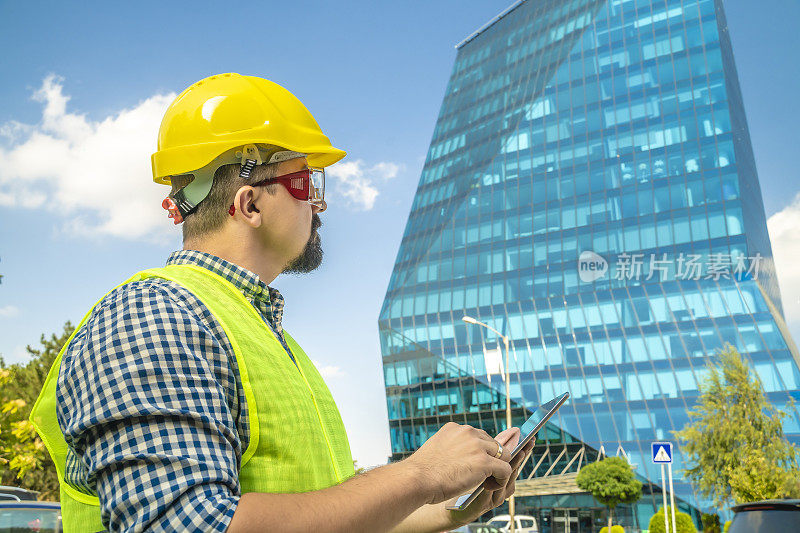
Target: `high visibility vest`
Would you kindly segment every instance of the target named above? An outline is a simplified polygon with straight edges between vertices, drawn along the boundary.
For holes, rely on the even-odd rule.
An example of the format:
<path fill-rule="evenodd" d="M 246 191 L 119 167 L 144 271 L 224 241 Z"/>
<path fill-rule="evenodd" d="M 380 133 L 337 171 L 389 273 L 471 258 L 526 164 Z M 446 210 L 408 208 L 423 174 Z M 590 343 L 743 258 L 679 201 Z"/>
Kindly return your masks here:
<path fill-rule="evenodd" d="M 223 328 L 233 349 L 246 398 L 250 424 L 249 443 L 242 456 L 239 478 L 242 492 L 293 493 L 323 489 L 339 483 L 354 475 L 354 467 L 344 426 L 339 412 L 329 391 L 317 369 L 297 343 L 284 331 L 285 338 L 297 364 L 293 362 L 275 335 L 252 305 L 233 284 L 207 269 L 192 264 L 181 264 L 145 270 L 136 274 L 118 286 L 153 277 L 171 280 L 187 288 L 207 307 Z M 56 387 L 63 353 L 91 314 L 91 309 L 82 320 L 56 358 L 29 418 L 44 442 L 55 464 L 60 484 L 62 521 L 65 533 L 104 531 L 98 497 L 84 493 L 63 481 L 68 447 L 56 418 Z"/>

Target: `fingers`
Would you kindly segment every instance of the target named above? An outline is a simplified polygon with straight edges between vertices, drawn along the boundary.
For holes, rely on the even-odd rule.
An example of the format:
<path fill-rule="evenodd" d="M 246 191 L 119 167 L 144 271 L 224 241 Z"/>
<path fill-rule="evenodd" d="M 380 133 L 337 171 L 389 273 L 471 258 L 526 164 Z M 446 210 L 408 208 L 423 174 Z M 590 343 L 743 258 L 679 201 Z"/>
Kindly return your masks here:
<path fill-rule="evenodd" d="M 516 480 L 532 454 L 533 443 L 531 441 L 518 455 L 510 464 L 511 472 L 509 476 L 501 482 L 494 478 L 487 479 L 484 483 L 485 494 L 489 496 L 491 508 L 496 508 L 514 494 L 516 487 Z"/>
<path fill-rule="evenodd" d="M 527 454 L 524 450 L 518 454 L 510 463 L 512 470 L 515 470 L 521 467 L 521 464 L 526 460 Z"/>
<path fill-rule="evenodd" d="M 508 462 L 501 458 L 487 457 L 488 461 L 489 461 L 487 465 L 489 470 L 488 473 L 487 478 L 494 478 L 500 486 L 505 485 L 512 472 L 512 469 Z"/>
<path fill-rule="evenodd" d="M 515 483 L 521 469 L 521 467 L 514 470 L 510 479 L 508 483 L 501 489 L 495 492 L 502 494 L 503 502 L 515 493 Z"/>
<path fill-rule="evenodd" d="M 502 444 L 502 454 L 498 459 L 507 463 L 510 461 L 513 450 L 515 445 Z M 495 456 L 498 450 L 498 445 L 498 441 L 492 439 L 492 443 L 494 443 L 489 446 L 493 446 L 493 453 L 490 454 L 493 456 Z"/>
<path fill-rule="evenodd" d="M 495 508 L 499 506 L 504 502 L 506 498 L 503 492 L 503 491 L 499 490 L 492 493 L 492 504 L 493 508 Z"/>
<path fill-rule="evenodd" d="M 510 452 L 511 450 L 494 439 L 490 438 L 487 440 L 482 440 L 481 444 L 482 444 L 487 454 L 492 457 L 501 460 L 508 462 L 508 457 L 510 457 Z M 498 450 L 499 452 L 502 446 L 502 454 L 500 457 L 496 457 Z"/>
<path fill-rule="evenodd" d="M 496 436 L 494 440 L 500 443 L 504 449 L 502 459 L 508 461 L 510 460 L 511 454 L 520 442 L 521 433 L 519 427 L 512 427 L 501 432 Z M 534 439 L 525 447 L 532 446 L 533 442 L 535 439 Z M 525 453 L 525 450 L 522 450 L 520 455 Z M 505 454 L 507 450 L 509 454 Z"/>
<path fill-rule="evenodd" d="M 523 448 L 511 462 L 512 469 L 515 468 L 521 468 L 524 464 L 529 458 L 532 452 L 533 442 L 531 442 Z"/>
<path fill-rule="evenodd" d="M 493 438 L 483 430 L 476 428 L 471 428 L 473 435 L 486 443 L 486 450 L 489 455 L 493 457 L 497 455 L 498 449 L 497 444 L 499 443 L 502 447 L 502 454 L 500 459 L 509 462 L 512 452 L 519 442 L 520 433 L 520 429 L 516 427 L 512 427 L 503 431 Z"/>
<path fill-rule="evenodd" d="M 510 465 L 512 469 L 510 477 L 505 480 L 498 480 L 494 478 L 490 478 L 485 481 L 483 486 L 486 491 L 501 491 L 507 489 L 510 483 L 513 483 L 517 478 L 525 465 L 530 458 L 532 452 L 526 448 L 521 452 L 511 461 Z"/>
<path fill-rule="evenodd" d="M 497 492 L 505 486 L 505 483 L 502 484 L 492 477 L 491 477 L 483 482 L 483 487 L 485 491 L 493 492 Z"/>
<path fill-rule="evenodd" d="M 510 459 L 513 448 L 510 446 L 503 446 L 502 450 L 502 454 L 499 460 L 504 462 L 509 463 L 508 475 L 499 476 L 494 473 L 487 480 L 484 484 L 485 490 L 497 490 L 507 485 L 508 481 L 512 476 L 511 472 L 515 469 L 521 469 L 523 461 L 527 460 L 532 450 L 534 441 L 532 439 L 517 455 L 512 462 Z M 519 432 L 518 428 L 512 428 L 498 435 L 498 439 L 502 436 L 503 439 L 518 440 Z M 488 446 L 487 452 L 493 459 L 498 451 L 498 442 L 492 438 L 492 442 Z"/>
<path fill-rule="evenodd" d="M 498 507 L 511 496 L 512 496 L 515 491 L 515 481 L 512 479 L 509 483 L 504 489 L 491 492 L 491 502 L 492 508 Z"/>
<path fill-rule="evenodd" d="M 515 480 L 513 480 L 507 487 L 504 494 L 503 501 L 507 500 L 509 498 L 514 494 L 515 490 Z"/>
<path fill-rule="evenodd" d="M 525 454 L 524 458 L 521 465 L 519 467 L 520 472 L 532 455 L 532 449 L 529 449 Z"/>
<path fill-rule="evenodd" d="M 500 432 L 494 439 L 505 447 L 515 447 L 519 441 L 519 437 L 520 431 L 518 427 L 513 427 Z"/>

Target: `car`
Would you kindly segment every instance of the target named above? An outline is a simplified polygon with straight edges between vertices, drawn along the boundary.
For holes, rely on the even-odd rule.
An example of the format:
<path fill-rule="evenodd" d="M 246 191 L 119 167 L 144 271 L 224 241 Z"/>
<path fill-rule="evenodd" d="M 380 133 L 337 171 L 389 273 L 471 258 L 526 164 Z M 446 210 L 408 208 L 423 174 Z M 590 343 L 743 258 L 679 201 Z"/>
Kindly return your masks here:
<path fill-rule="evenodd" d="M 450 533 L 501 533 L 501 530 L 497 527 L 489 524 L 483 523 L 475 522 L 460 527 L 451 531 Z"/>
<path fill-rule="evenodd" d="M 727 533 L 756 533 L 800 531 L 800 499 L 784 500 L 767 500 L 737 505 L 731 508 L 735 514 Z"/>
<path fill-rule="evenodd" d="M 515 514 L 515 533 L 538 533 L 539 531 L 536 519 L 532 516 Z M 498 527 L 503 533 L 507 533 L 509 530 L 510 522 L 509 515 L 498 515 L 489 520 L 488 524 Z"/>
<path fill-rule="evenodd" d="M 13 501 L 5 500 L 0 502 L 0 533 L 62 533 L 62 528 L 60 506 L 59 502 L 21 501 Z"/>
<path fill-rule="evenodd" d="M 26 489 L 19 487 L 0 485 L 0 501 L 20 501 L 24 500 L 29 501 L 34 501 L 38 499 L 39 492 Z"/>

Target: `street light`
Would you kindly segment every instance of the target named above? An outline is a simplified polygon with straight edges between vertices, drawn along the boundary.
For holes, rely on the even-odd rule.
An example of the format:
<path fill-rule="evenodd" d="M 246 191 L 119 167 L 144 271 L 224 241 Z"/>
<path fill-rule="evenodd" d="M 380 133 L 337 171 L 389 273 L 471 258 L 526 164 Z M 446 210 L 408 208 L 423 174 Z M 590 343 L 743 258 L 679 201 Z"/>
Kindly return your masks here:
<path fill-rule="evenodd" d="M 509 358 L 509 338 L 487 324 L 479 321 L 472 317 L 464 315 L 461 320 L 466 323 L 482 326 L 495 333 L 498 337 L 502 339 L 505 347 L 505 356 L 504 377 L 506 393 L 506 417 L 507 429 L 512 427 L 511 415 L 510 398 Z M 509 532 L 514 533 L 515 528 L 514 509 L 514 496 L 509 497 L 509 521 L 510 527 Z"/>

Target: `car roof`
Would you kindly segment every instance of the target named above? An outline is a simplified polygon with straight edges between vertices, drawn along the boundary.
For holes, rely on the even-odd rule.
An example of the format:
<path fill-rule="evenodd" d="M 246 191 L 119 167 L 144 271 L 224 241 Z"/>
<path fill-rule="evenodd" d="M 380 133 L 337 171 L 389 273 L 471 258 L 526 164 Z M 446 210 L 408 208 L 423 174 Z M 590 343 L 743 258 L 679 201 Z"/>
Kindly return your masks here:
<path fill-rule="evenodd" d="M 736 513 L 745 511 L 762 510 L 795 510 L 800 511 L 800 499 L 780 499 L 776 500 L 766 500 L 755 502 L 749 502 L 734 506 L 731 509 Z"/>
<path fill-rule="evenodd" d="M 38 491 L 33 491 L 19 487 L 11 486 L 0 485 L 0 499 L 4 496 L 9 496 L 13 499 L 28 500 L 36 500 L 39 493 Z"/>
<path fill-rule="evenodd" d="M 53 509 L 58 510 L 60 506 L 59 502 L 30 501 L 0 501 L 0 509 L 19 508 Z"/>

